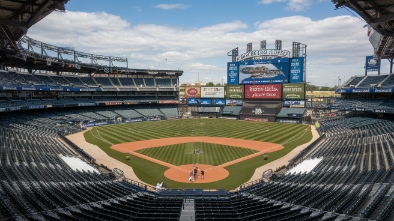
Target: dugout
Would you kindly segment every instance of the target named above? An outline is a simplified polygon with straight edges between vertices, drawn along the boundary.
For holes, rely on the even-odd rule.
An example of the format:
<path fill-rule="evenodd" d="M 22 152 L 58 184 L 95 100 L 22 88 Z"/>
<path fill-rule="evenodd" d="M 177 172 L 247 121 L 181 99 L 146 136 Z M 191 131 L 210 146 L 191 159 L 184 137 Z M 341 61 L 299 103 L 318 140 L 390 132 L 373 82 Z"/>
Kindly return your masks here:
<path fill-rule="evenodd" d="M 278 115 L 277 114 L 276 122 L 289 123 L 301 124 L 302 122 L 303 117 L 306 112 L 306 108 L 282 108 Z"/>

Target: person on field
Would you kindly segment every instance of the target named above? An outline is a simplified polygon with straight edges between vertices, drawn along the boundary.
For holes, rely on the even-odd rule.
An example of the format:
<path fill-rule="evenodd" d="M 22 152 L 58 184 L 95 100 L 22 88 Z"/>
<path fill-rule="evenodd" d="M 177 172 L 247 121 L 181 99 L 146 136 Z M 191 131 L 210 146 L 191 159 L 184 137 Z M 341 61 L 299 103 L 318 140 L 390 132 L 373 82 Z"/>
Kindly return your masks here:
<path fill-rule="evenodd" d="M 201 179 L 204 179 L 204 172 L 205 174 L 204 170 L 202 170 L 200 171 L 201 175 Z"/>
<path fill-rule="evenodd" d="M 193 173 L 193 169 L 190 173 L 189 182 L 193 182 L 193 175 L 194 177 Z"/>
<path fill-rule="evenodd" d="M 195 167 L 193 171 L 194 173 L 194 179 L 197 179 L 198 177 L 198 169 Z"/>

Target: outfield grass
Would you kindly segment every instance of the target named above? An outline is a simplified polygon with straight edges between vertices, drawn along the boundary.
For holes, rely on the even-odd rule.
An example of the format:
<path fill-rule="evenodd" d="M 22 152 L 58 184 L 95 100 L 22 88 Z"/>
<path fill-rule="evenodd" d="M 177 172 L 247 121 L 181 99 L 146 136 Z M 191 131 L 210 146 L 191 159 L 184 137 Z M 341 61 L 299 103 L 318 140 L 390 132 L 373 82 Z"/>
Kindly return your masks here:
<path fill-rule="evenodd" d="M 241 121 L 222 119 L 184 119 L 180 120 L 173 120 L 154 122 L 144 122 L 96 127 L 84 134 L 86 141 L 98 146 L 102 149 L 110 156 L 128 165 L 132 166 L 135 173 L 143 181 L 153 185 L 163 181 L 171 188 L 209 188 L 232 189 L 248 181 L 253 174 L 256 168 L 284 156 L 296 147 L 311 140 L 312 134 L 308 125 L 286 124 L 281 123 L 259 122 Z M 170 180 L 163 175 L 167 167 L 142 159 L 132 155 L 118 152 L 110 149 L 111 144 L 116 144 L 135 141 L 171 137 L 183 137 L 185 136 L 199 136 L 224 137 L 240 139 L 253 140 L 282 144 L 285 148 L 276 152 L 269 154 L 268 160 L 264 160 L 262 155 L 241 162 L 225 168 L 231 173 L 226 179 L 212 183 L 201 184 L 193 183 L 181 183 Z M 126 155 L 132 158 L 129 160 L 124 160 Z M 221 145 L 212 144 L 214 148 Z"/>

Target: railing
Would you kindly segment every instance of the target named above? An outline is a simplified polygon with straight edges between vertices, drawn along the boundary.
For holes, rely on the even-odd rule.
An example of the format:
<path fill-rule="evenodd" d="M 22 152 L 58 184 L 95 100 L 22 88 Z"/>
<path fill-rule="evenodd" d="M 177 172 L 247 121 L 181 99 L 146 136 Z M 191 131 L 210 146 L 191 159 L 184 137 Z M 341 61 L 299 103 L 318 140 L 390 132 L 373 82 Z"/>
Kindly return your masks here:
<path fill-rule="evenodd" d="M 133 180 L 128 178 L 124 178 L 123 181 L 138 187 L 142 190 L 148 190 L 146 191 L 156 192 L 156 187 L 153 186 L 148 184 Z"/>
<path fill-rule="evenodd" d="M 96 161 L 95 160 L 95 159 L 74 143 L 66 137 L 59 133 L 58 135 L 62 141 L 63 141 L 84 157 L 88 159 L 91 163 Z"/>
<path fill-rule="evenodd" d="M 241 192 L 248 187 L 252 186 L 259 183 L 264 183 L 263 179 L 262 178 L 260 179 L 254 180 L 243 184 L 236 188 L 229 190 L 229 192 Z"/>

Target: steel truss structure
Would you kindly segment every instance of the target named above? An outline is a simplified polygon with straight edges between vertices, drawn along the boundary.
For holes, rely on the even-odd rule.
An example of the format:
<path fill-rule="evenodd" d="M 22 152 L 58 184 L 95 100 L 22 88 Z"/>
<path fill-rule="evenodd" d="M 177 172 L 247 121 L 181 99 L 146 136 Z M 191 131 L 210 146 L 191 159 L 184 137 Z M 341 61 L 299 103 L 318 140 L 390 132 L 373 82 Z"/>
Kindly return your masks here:
<path fill-rule="evenodd" d="M 19 40 L 26 34 L 29 28 L 54 11 L 65 11 L 65 5 L 69 0 L 2 0 L 0 3 L 0 50 L 4 56 L 5 53 L 14 54 L 18 54 L 18 47 L 15 43 Z"/>

